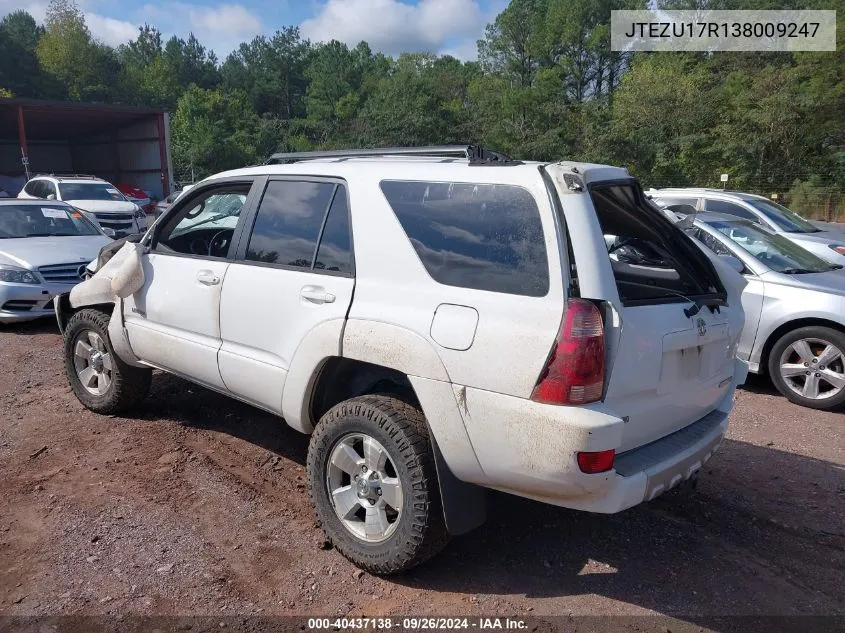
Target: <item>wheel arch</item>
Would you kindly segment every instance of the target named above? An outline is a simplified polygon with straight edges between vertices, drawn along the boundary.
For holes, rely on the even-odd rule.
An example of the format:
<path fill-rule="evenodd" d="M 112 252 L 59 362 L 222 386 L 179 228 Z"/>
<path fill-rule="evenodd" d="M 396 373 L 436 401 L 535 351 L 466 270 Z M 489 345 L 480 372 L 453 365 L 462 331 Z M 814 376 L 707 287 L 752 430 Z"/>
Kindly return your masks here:
<path fill-rule="evenodd" d="M 463 479 L 468 475 L 477 478 L 480 468 L 460 418 L 450 384 L 413 377 L 393 368 L 364 361 L 340 357 L 326 359 L 315 377 L 309 400 L 309 417 L 314 423 L 333 407 L 343 401 L 364 395 L 381 394 L 391 395 L 419 409 L 426 418 L 431 450 L 434 457 L 445 522 L 451 535 L 458 535 L 468 532 L 483 524 L 486 519 L 486 490 Z M 437 398 L 433 397 L 432 388 L 438 391 Z"/>

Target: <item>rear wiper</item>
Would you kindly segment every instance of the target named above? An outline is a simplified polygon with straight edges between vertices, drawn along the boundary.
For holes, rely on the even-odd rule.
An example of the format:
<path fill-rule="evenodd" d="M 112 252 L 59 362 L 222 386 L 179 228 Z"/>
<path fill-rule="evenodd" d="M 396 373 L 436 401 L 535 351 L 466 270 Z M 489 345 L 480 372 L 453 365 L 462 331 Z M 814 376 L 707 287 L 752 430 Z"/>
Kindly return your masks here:
<path fill-rule="evenodd" d="M 689 318 L 699 313 L 702 307 L 708 307 L 712 313 L 720 313 L 720 306 L 727 306 L 727 303 L 723 300 L 719 298 L 710 298 L 708 299 L 689 300 L 693 301 L 693 305 L 684 309 L 684 314 Z"/>

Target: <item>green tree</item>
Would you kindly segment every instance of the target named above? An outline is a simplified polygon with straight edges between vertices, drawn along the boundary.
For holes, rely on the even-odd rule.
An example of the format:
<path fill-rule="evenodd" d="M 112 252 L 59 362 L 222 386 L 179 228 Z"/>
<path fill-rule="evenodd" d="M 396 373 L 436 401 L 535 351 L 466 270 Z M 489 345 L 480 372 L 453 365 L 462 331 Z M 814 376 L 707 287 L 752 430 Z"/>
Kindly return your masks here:
<path fill-rule="evenodd" d="M 288 27 L 277 32 L 271 39 L 260 35 L 248 43 L 241 44 L 239 48 L 228 56 L 221 69 L 223 85 L 230 89 L 246 91 L 253 106 L 258 114 L 285 119 L 292 119 L 306 116 L 304 101 L 307 84 L 305 72 L 311 45 L 301 39 L 298 27 Z"/>
<path fill-rule="evenodd" d="M 29 98 L 59 96 L 58 86 L 50 85 L 39 65 L 36 50 L 39 38 L 43 33 L 43 28 L 38 25 L 30 14 L 21 9 L 7 14 L 0 22 L 0 87 L 7 89 L 10 93 Z"/>
<path fill-rule="evenodd" d="M 120 66 L 113 50 L 93 40 L 80 9 L 73 0 L 51 0 L 47 10 L 44 33 L 39 37 L 36 49 L 40 66 L 58 83 L 65 86 L 68 97 L 77 100 L 109 100 L 115 94 Z"/>
<path fill-rule="evenodd" d="M 416 145 L 466 142 L 470 135 L 468 104 L 468 87 L 471 78 L 478 74 L 477 64 L 464 65 L 455 58 L 422 53 L 400 55 L 390 74 L 381 79 L 362 108 L 360 126 L 365 145 Z"/>
<path fill-rule="evenodd" d="M 192 174 L 199 178 L 221 171 L 254 163 L 265 156 L 266 149 L 259 146 L 260 137 L 259 120 L 245 93 L 241 91 L 227 91 L 219 88 L 211 90 L 192 85 L 180 98 L 171 122 L 174 168 L 177 174 Z"/>

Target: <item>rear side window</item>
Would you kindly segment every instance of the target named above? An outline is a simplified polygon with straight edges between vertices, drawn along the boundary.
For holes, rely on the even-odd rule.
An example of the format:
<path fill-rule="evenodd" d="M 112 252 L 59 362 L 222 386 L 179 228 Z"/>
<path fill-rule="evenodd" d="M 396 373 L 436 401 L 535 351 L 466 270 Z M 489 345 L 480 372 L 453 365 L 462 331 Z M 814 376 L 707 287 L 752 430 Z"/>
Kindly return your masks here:
<path fill-rule="evenodd" d="M 335 185 L 327 182 L 279 181 L 269 182 L 259 206 L 253 230 L 248 243 L 246 260 L 310 269 L 313 265 L 314 255 L 325 215 L 334 194 Z"/>
<path fill-rule="evenodd" d="M 724 290 L 714 269 L 707 258 L 691 240 L 645 200 L 642 190 L 636 182 L 596 184 L 590 187 L 590 193 L 603 234 L 620 297 L 625 305 L 638 305 L 676 301 L 688 297 L 714 294 L 724 298 Z"/>
<path fill-rule="evenodd" d="M 749 220 L 753 222 L 760 222 L 756 215 L 736 204 L 720 200 L 708 199 L 705 202 L 705 207 L 707 211 L 721 213 Z"/>
<path fill-rule="evenodd" d="M 654 200 L 663 207 L 668 207 L 682 205 L 688 205 L 696 208 L 697 198 L 669 197 L 659 197 Z"/>
<path fill-rule="evenodd" d="M 345 188 L 337 187 L 325 224 L 314 264 L 315 269 L 347 273 L 352 273 L 352 258 L 349 219 L 348 205 Z"/>
<path fill-rule="evenodd" d="M 38 180 L 34 180 L 29 182 L 24 189 L 27 194 L 37 197 L 42 197 L 41 192 L 41 187 L 42 181 Z"/>
<path fill-rule="evenodd" d="M 549 289 L 548 259 L 539 211 L 533 196 L 525 189 L 510 185 L 415 181 L 384 181 L 379 185 L 424 266 L 434 280 L 445 285 L 526 296 L 545 296 Z"/>

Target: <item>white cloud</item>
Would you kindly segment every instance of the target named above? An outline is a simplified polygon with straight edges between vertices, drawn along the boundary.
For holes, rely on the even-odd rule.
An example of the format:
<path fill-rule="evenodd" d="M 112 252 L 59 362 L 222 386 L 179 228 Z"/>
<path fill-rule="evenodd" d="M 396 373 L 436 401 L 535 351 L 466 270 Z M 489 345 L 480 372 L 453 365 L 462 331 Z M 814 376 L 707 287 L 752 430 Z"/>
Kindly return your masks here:
<path fill-rule="evenodd" d="M 363 40 L 367 41 L 373 49 L 390 54 L 397 54 L 404 51 L 427 51 L 440 52 L 445 46 L 466 51 L 463 44 L 455 44 L 456 40 L 476 40 L 488 22 L 477 0 L 420 0 L 415 6 L 398 0 L 329 0 L 320 9 L 316 17 L 305 20 L 301 25 L 303 35 L 315 41 L 327 41 L 335 39 L 352 46 Z"/>
<path fill-rule="evenodd" d="M 478 58 L 477 43 L 478 39 L 482 35 L 479 33 L 478 38 L 472 37 L 459 42 L 440 51 L 444 55 L 449 55 L 463 61 L 474 61 Z"/>
<path fill-rule="evenodd" d="M 127 42 L 136 37 L 138 33 L 138 25 L 131 22 L 106 17 L 91 11 L 84 11 L 85 21 L 92 35 L 101 42 L 111 46 L 117 46 Z M 13 11 L 22 9 L 28 12 L 38 22 L 42 24 L 45 18 L 48 2 L 36 0 L 29 2 L 20 2 L 20 0 L 0 0 L 0 17 Z M 78 6 L 85 9 L 87 2 L 77 2 Z"/>
<path fill-rule="evenodd" d="M 139 32 L 138 25 L 125 21 L 101 16 L 94 13 L 85 13 L 85 21 L 92 35 L 101 42 L 110 46 L 115 47 L 128 42 L 136 38 Z"/>
<path fill-rule="evenodd" d="M 225 4 L 210 6 L 177 2 L 161 2 L 144 5 L 137 14 L 138 18 L 155 26 L 161 30 L 165 38 L 175 35 L 186 37 L 191 31 L 203 45 L 214 50 L 221 58 L 237 47 L 241 42 L 249 40 L 264 31 L 262 24 L 258 17 L 242 4 Z"/>
<path fill-rule="evenodd" d="M 22 2 L 19 0 L 0 0 L 0 19 L 7 14 L 19 10 L 23 10 L 29 13 L 39 23 L 43 22 L 46 15 L 47 0 L 39 1 Z"/>
<path fill-rule="evenodd" d="M 208 7 L 198 7 L 190 9 L 190 23 L 197 28 L 207 31 L 225 33 L 231 32 L 242 33 L 246 35 L 252 35 L 261 31 L 261 24 L 257 17 L 253 15 L 242 5 L 233 5 L 229 4 L 214 8 Z"/>

